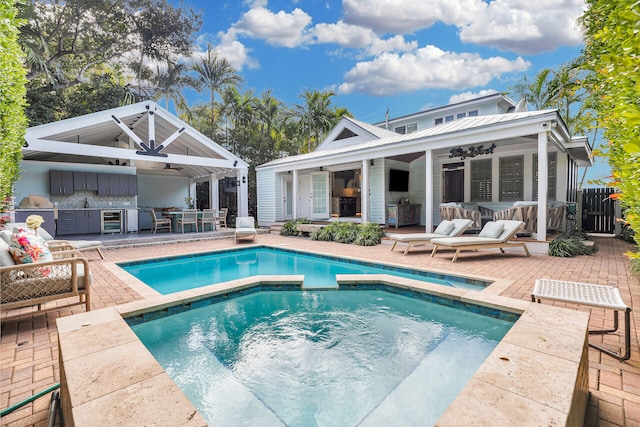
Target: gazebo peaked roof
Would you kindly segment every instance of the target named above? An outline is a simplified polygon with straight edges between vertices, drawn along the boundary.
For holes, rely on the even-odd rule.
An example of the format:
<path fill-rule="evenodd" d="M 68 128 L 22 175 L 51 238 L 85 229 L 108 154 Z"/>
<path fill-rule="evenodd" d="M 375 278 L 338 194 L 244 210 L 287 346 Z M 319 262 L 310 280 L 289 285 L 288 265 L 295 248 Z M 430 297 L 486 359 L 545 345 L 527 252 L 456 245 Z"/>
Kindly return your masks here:
<path fill-rule="evenodd" d="M 138 103 L 33 127 L 27 129 L 23 154 L 24 160 L 43 160 L 57 162 L 92 164 L 129 164 L 136 167 L 138 173 L 151 174 L 179 174 L 192 178 L 197 178 L 211 175 L 218 176 L 236 175 L 237 171 L 247 171 L 248 164 L 152 101 Z"/>

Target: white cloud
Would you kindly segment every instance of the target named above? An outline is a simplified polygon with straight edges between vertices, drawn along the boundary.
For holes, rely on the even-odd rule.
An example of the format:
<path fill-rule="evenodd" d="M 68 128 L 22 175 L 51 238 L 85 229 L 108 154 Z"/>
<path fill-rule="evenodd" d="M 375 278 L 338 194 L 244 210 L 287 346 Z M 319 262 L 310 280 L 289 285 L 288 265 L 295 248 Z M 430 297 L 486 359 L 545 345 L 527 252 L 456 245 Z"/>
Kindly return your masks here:
<path fill-rule="evenodd" d="M 414 51 L 418 46 L 417 41 L 407 42 L 402 35 L 396 35 L 387 39 L 381 39 L 373 30 L 354 25 L 348 24 L 339 20 L 336 24 L 330 24 L 322 23 L 315 26 L 310 32 L 313 37 L 314 43 L 323 44 L 337 44 L 345 48 L 362 49 L 367 56 L 375 56 L 383 52 L 399 52 Z"/>
<path fill-rule="evenodd" d="M 294 9 L 291 13 L 281 11 L 274 13 L 264 7 L 258 2 L 258 6 L 254 6 L 242 16 L 242 17 L 233 27 L 237 32 L 254 38 L 261 39 L 272 45 L 288 47 L 295 47 L 303 43 L 306 37 L 305 32 L 312 19 L 310 15 L 298 8 Z"/>
<path fill-rule="evenodd" d="M 344 47 L 353 48 L 364 48 L 375 42 L 378 38 L 376 34 L 370 29 L 355 25 L 348 24 L 341 21 L 336 22 L 338 23 L 332 24 L 322 23 L 318 24 L 312 29 L 311 33 L 315 42 L 322 44 L 329 44 L 334 43 Z"/>
<path fill-rule="evenodd" d="M 250 50 L 242 42 L 238 41 L 236 32 L 231 28 L 228 32 L 219 32 L 216 38 L 219 42 L 215 43 L 211 43 L 214 51 L 220 58 L 225 58 L 236 71 L 241 72 L 245 67 L 252 69 L 259 68 L 259 63 L 250 56 Z M 211 36 L 207 34 L 199 36 L 197 44 L 202 50 L 194 52 L 193 57 L 197 59 L 206 55 L 207 45 Z"/>
<path fill-rule="evenodd" d="M 529 0 L 494 0 L 485 7 L 483 12 L 478 14 L 476 19 L 472 22 L 461 27 L 459 34 L 463 42 L 494 47 L 504 51 L 511 51 L 521 54 L 535 54 L 556 49 L 561 46 L 568 45 L 579 45 L 582 41 L 582 36 L 576 22 L 583 12 L 585 8 L 584 0 L 540 0 L 533 2 Z"/>
<path fill-rule="evenodd" d="M 437 88 L 460 89 L 487 85 L 490 81 L 504 73 L 525 71 L 531 64 L 520 57 L 512 61 L 502 57 L 482 58 L 479 54 L 446 52 L 434 46 L 427 46 L 412 53 L 401 54 L 384 53 L 370 61 L 358 63 L 344 75 L 345 82 L 339 86 L 338 93 L 362 92 L 367 94 L 383 96 L 418 90 Z"/>
<path fill-rule="evenodd" d="M 343 0 L 343 13 L 347 22 L 369 28 L 378 33 L 393 32 L 403 34 L 411 33 L 417 30 L 427 28 L 438 22 L 460 26 L 472 22 L 474 18 L 484 7 L 484 2 L 480 0 L 405 0 L 401 2 L 394 0 Z"/>
<path fill-rule="evenodd" d="M 453 104 L 463 102 L 465 101 L 498 93 L 498 91 L 491 89 L 483 90 L 477 92 L 471 92 L 469 91 L 462 93 L 457 94 L 450 97 L 448 104 Z"/>

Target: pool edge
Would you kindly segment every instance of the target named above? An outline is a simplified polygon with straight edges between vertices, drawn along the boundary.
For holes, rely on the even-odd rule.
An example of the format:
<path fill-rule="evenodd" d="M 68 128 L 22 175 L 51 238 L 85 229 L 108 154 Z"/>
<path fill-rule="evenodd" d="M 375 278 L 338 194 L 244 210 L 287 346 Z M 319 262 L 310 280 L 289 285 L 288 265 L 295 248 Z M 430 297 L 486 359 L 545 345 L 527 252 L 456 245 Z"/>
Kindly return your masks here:
<path fill-rule="evenodd" d="M 503 423 L 507 425 L 581 425 L 586 411 L 588 390 L 587 329 L 589 317 L 587 313 L 511 299 L 484 292 L 469 291 L 385 275 L 375 278 L 392 285 L 520 314 L 520 318 L 494 350 L 440 419 L 437 425 L 494 425 Z M 300 283 L 300 277 L 259 276 L 142 300 L 118 306 L 57 319 L 58 329 L 61 381 L 61 397 L 66 425 L 82 425 L 82 421 L 91 420 L 94 424 L 149 423 L 154 419 L 165 424 L 169 419 L 172 425 L 207 425 L 204 420 L 173 382 L 137 338 L 124 319 L 135 314 L 265 283 Z M 354 283 L 373 279 L 347 275 L 341 279 Z M 137 362 L 130 365 L 121 359 L 123 354 Z M 162 384 L 162 392 L 152 389 L 155 384 Z"/>

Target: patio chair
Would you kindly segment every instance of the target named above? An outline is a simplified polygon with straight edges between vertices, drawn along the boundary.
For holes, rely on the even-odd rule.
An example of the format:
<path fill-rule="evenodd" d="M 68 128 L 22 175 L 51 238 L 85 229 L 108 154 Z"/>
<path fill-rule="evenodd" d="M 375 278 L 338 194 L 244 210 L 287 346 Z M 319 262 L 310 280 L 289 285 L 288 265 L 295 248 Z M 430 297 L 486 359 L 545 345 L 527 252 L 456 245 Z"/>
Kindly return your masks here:
<path fill-rule="evenodd" d="M 152 221 L 152 227 L 151 231 L 155 234 L 159 230 L 165 229 L 171 232 L 172 226 L 172 222 L 170 218 L 162 217 L 157 217 L 154 208 L 149 211 Z"/>
<path fill-rule="evenodd" d="M 197 210 L 193 209 L 183 210 L 181 217 L 177 219 L 177 223 L 181 226 L 182 233 L 184 233 L 184 225 L 191 225 L 195 227 L 195 231 L 198 232 L 198 225 L 197 227 L 198 219 L 198 214 Z"/>
<path fill-rule="evenodd" d="M 69 246 L 78 251 L 85 251 L 96 250 L 102 260 L 104 256 L 101 250 L 103 247 L 103 242 L 98 240 L 75 240 L 71 241 L 67 240 L 57 240 L 43 228 L 41 227 L 35 230 L 36 234 L 44 239 L 49 247 Z M 16 228 L 28 228 L 26 223 L 13 223 L 12 226 Z"/>
<path fill-rule="evenodd" d="M 470 219 L 454 219 L 450 221 L 443 220 L 432 233 L 390 234 L 389 238 L 394 242 L 390 250 L 393 251 L 399 241 L 407 244 L 403 254 L 406 255 L 412 246 L 420 246 L 429 244 L 432 239 L 442 237 L 456 237 L 464 233 L 474 222 Z"/>
<path fill-rule="evenodd" d="M 504 248 L 519 247 L 523 248 L 527 256 L 531 256 L 525 242 L 512 242 L 510 241 L 524 225 L 524 222 L 511 220 L 500 220 L 493 222 L 488 222 L 483 228 L 477 236 L 461 237 L 449 237 L 432 239 L 431 243 L 434 247 L 431 256 L 434 256 L 440 247 L 457 249 L 451 261 L 455 262 L 461 250 L 471 250 L 497 248 L 504 254 Z"/>
<path fill-rule="evenodd" d="M 254 238 L 257 236 L 257 232 L 255 228 L 255 222 L 254 217 L 236 217 L 236 227 L 234 235 L 234 243 L 236 243 L 239 238 Z"/>
<path fill-rule="evenodd" d="M 202 215 L 198 220 L 198 221 L 201 225 L 201 229 L 204 233 L 205 229 L 205 224 L 211 224 L 211 231 L 214 231 L 216 228 L 216 210 L 214 209 L 205 209 L 202 211 Z"/>
<path fill-rule="evenodd" d="M 91 275 L 88 260 L 80 256 L 79 252 L 68 246 L 49 247 L 52 257 L 50 261 L 20 264 L 15 263 L 10 253 L 9 246 L 3 236 L 0 241 L 0 309 L 5 310 L 32 306 L 37 305 L 40 311 L 42 304 L 52 301 L 77 296 L 79 300 L 68 305 L 84 304 L 86 311 L 90 311 L 90 295 Z"/>
<path fill-rule="evenodd" d="M 229 208 L 221 208 L 218 215 L 215 218 L 216 223 L 216 227 L 217 227 L 221 228 L 223 225 L 226 230 L 227 226 L 227 222 L 226 220 L 228 209 Z"/>

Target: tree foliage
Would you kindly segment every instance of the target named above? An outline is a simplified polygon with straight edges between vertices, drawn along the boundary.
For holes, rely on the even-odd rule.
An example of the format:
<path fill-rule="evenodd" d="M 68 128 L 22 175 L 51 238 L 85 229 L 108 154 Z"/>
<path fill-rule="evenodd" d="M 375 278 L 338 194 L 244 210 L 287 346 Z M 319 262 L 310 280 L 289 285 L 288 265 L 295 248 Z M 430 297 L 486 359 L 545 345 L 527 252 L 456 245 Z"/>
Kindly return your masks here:
<path fill-rule="evenodd" d="M 151 0 L 52 0 L 24 2 L 20 10 L 20 15 L 27 22 L 21 31 L 19 42 L 26 54 L 26 61 L 30 105 L 28 116 L 39 124 L 70 117 L 64 106 L 70 102 L 71 92 L 74 88 L 86 86 L 79 91 L 91 92 L 99 81 L 104 82 L 104 74 L 114 74 L 112 89 L 124 96 L 115 99 L 111 96 L 104 97 L 96 91 L 96 97 L 83 98 L 85 106 L 95 101 L 89 112 L 99 111 L 105 106 L 103 100 L 108 99 L 116 102 L 106 107 L 111 108 L 128 102 L 151 98 L 153 93 L 149 88 L 155 85 L 148 81 L 153 78 L 154 66 L 149 67 L 145 61 L 155 61 L 162 64 L 180 55 L 189 56 L 195 35 L 201 24 L 200 16 L 190 9 L 182 7 L 176 8 L 165 1 Z M 47 108 L 48 102 L 43 109 L 42 101 L 53 102 L 53 108 Z M 107 87 L 102 84 L 99 89 L 103 91 Z M 126 82 L 122 81 L 121 76 L 126 76 Z"/>
<path fill-rule="evenodd" d="M 0 0 L 0 172 L 0 204 L 4 204 L 4 200 L 12 195 L 13 183 L 19 178 L 19 166 L 21 159 L 21 148 L 23 144 L 27 121 L 24 111 L 25 105 L 25 86 L 26 82 L 25 71 L 22 65 L 23 54 L 18 43 L 18 28 L 21 22 L 16 16 L 15 2 L 11 0 Z"/>
<path fill-rule="evenodd" d="M 620 0 L 613 2 L 606 0 L 587 0 L 588 8 L 582 17 L 581 22 L 585 30 L 586 40 L 584 51 L 584 68 L 592 73 L 585 82 L 591 94 L 591 103 L 598 113 L 598 124 L 603 130 L 608 143 L 602 153 L 607 157 L 613 173 L 611 185 L 618 189 L 618 195 L 626 220 L 634 231 L 636 241 L 640 241 L 640 78 L 640 3 L 636 0 Z M 640 259 L 640 252 L 636 252 L 633 257 Z"/>

